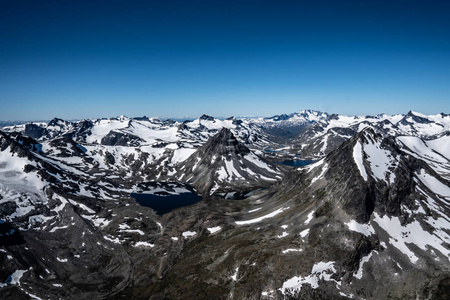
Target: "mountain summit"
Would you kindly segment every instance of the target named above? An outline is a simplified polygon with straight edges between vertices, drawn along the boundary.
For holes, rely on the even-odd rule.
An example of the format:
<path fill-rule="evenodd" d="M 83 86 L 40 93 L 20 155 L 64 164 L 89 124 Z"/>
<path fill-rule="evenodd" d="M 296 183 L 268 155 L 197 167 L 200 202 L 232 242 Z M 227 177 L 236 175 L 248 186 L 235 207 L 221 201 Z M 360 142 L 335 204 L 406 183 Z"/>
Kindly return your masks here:
<path fill-rule="evenodd" d="M 273 183 L 281 179 L 281 174 L 278 168 L 259 157 L 238 141 L 230 129 L 226 128 L 222 128 L 219 132 L 209 140 L 179 166 L 178 179 L 193 184 L 201 193 L 212 194 L 216 192 L 238 191 L 242 191 L 257 187 L 263 187 Z"/>

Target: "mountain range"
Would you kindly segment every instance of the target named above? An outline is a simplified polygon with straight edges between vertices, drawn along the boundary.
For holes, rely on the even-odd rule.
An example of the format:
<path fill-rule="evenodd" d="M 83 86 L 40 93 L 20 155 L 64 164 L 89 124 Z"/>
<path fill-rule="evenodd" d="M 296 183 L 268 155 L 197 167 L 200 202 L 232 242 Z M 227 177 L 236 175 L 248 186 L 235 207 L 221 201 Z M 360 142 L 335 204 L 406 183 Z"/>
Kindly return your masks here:
<path fill-rule="evenodd" d="M 344 116 L 303 109 L 300 113 L 279 115 L 268 118 L 230 118 L 222 120 L 206 115 L 194 120 L 180 121 L 125 117 L 72 121 L 55 118 L 49 122 L 37 122 L 1 127 L 0 135 L 0 299 L 182 299 L 449 299 L 450 293 L 450 114 L 426 115 L 411 111 L 404 115 Z M 131 197 L 132 193 L 155 194 L 163 195 L 181 194 L 194 191 L 203 199 L 192 205 L 180 207 L 161 215 L 151 208 L 140 205 Z M 295 160 L 312 162 L 303 167 L 289 167 L 284 162 Z"/>

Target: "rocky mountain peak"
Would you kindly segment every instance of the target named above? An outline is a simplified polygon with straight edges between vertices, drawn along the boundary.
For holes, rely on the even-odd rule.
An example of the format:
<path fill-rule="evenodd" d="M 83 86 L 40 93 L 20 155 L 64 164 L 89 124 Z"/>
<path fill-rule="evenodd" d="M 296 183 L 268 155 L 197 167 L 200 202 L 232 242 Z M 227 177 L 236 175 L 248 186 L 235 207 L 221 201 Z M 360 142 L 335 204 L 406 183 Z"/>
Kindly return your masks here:
<path fill-rule="evenodd" d="M 62 119 L 58 118 L 56 118 L 56 117 L 52 119 L 48 124 L 48 126 L 65 126 L 71 123 Z"/>
<path fill-rule="evenodd" d="M 405 124 L 417 123 L 422 124 L 427 124 L 431 121 L 421 115 L 412 111 L 409 111 L 400 122 L 400 123 Z"/>
<path fill-rule="evenodd" d="M 240 143 L 230 129 L 224 127 L 214 136 L 207 142 L 201 147 L 207 152 L 209 152 L 214 155 L 225 155 L 233 153 L 238 154 L 245 155 L 251 151 L 244 145 Z"/>
<path fill-rule="evenodd" d="M 358 222 L 363 223 L 368 222 L 374 211 L 391 216 L 400 216 L 402 205 L 411 206 L 415 195 L 414 189 L 416 185 L 414 178 L 414 170 L 423 164 L 414 158 L 402 153 L 394 137 L 384 137 L 371 127 L 367 127 L 333 151 L 323 160 L 322 165 L 310 171 L 311 180 L 317 185 L 323 187 L 325 197 L 328 201 L 337 205 Z"/>
<path fill-rule="evenodd" d="M 289 119 L 290 117 L 290 116 L 286 114 L 282 114 L 280 115 L 276 115 L 268 119 L 272 119 L 274 121 L 284 121 Z"/>
<path fill-rule="evenodd" d="M 226 128 L 222 128 L 216 135 L 211 138 L 178 167 L 179 172 L 176 176 L 178 180 L 193 184 L 197 190 L 204 194 L 212 194 L 218 191 L 240 191 L 248 189 L 252 187 L 263 187 L 277 182 L 281 177 L 278 169 L 252 152 L 244 145 L 240 143 L 230 129 Z"/>
<path fill-rule="evenodd" d="M 204 114 L 198 119 L 201 120 L 210 121 L 214 121 L 215 119 L 214 117 Z"/>

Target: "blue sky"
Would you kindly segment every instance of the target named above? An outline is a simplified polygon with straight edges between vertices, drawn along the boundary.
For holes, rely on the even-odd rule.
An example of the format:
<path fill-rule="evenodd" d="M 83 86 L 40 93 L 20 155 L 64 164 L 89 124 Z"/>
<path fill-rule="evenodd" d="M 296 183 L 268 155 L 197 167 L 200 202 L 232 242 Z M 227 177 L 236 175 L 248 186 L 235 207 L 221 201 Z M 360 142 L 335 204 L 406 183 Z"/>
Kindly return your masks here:
<path fill-rule="evenodd" d="M 173 117 L 198 116 L 204 113 L 219 117 L 238 116 L 266 116 L 297 111 L 305 108 L 345 114 L 405 113 L 411 109 L 427 114 L 450 113 L 450 3 L 446 1 L 220 1 L 213 0 L 195 1 L 79 1 L 44 1 L 0 0 L 0 120 L 41 120 L 55 117 L 74 119 L 115 116 L 120 115 Z"/>

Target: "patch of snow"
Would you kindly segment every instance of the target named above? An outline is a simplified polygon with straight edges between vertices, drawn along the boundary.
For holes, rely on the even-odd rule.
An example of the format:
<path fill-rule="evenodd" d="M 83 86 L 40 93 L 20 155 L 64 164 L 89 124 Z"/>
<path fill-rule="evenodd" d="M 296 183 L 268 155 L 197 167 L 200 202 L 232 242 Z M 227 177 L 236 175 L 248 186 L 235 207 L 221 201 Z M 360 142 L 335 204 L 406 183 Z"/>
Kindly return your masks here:
<path fill-rule="evenodd" d="M 145 235 L 145 234 L 142 230 L 134 229 L 123 229 L 125 230 L 120 230 L 120 232 L 131 233 L 138 233 L 140 235 Z"/>
<path fill-rule="evenodd" d="M 294 276 L 293 278 L 289 279 L 283 283 L 282 287 L 279 289 L 283 295 L 290 294 L 288 293 L 300 291 L 304 283 L 305 284 L 310 284 L 313 289 L 317 289 L 319 286 L 319 281 L 323 280 L 328 281 L 336 281 L 330 278 L 336 271 L 334 267 L 335 262 L 331 261 L 332 262 L 320 262 L 314 265 L 310 275 L 304 277 L 302 276 Z"/>
<path fill-rule="evenodd" d="M 216 226 L 216 227 L 207 228 L 208 231 L 212 234 L 213 234 L 221 230 L 222 228 L 220 226 Z"/>
<path fill-rule="evenodd" d="M 56 232 L 54 231 L 61 229 L 65 229 L 69 227 L 67 226 L 62 226 L 60 227 L 54 227 L 48 232 Z"/>
<path fill-rule="evenodd" d="M 316 162 L 308 165 L 307 166 L 299 167 L 299 169 L 301 169 L 306 170 L 309 174 L 309 172 L 317 167 L 321 166 L 325 161 L 325 159 L 321 159 Z"/>
<path fill-rule="evenodd" d="M 379 144 L 370 142 L 364 146 L 364 151 L 367 155 L 371 170 L 376 178 L 380 180 L 385 180 L 389 174 L 389 183 L 393 184 L 395 178 L 393 173 L 388 169 L 397 167 L 398 162 L 389 152 L 381 148 Z"/>
<path fill-rule="evenodd" d="M 314 212 L 316 211 L 314 211 L 310 212 L 307 216 L 307 218 L 304 223 L 306 225 L 310 223 L 310 222 L 313 218 Z"/>
<path fill-rule="evenodd" d="M 65 262 L 63 263 L 68 262 L 68 259 L 61 259 L 58 257 L 56 257 L 59 262 Z"/>
<path fill-rule="evenodd" d="M 366 170 L 363 164 L 363 151 L 361 143 L 358 141 L 355 145 L 353 149 L 353 157 L 356 164 L 359 170 L 361 175 L 364 179 L 366 181 L 368 180 L 368 176 L 367 175 Z"/>
<path fill-rule="evenodd" d="M 361 233 L 366 236 L 371 236 L 369 235 L 375 234 L 375 229 L 374 231 L 373 227 L 368 224 L 361 224 L 355 221 L 356 220 L 352 220 L 344 224 L 351 230 L 354 231 Z"/>
<path fill-rule="evenodd" d="M 10 284 L 16 284 L 20 286 L 20 280 L 25 272 L 29 271 L 27 270 L 16 270 L 15 272 L 10 275 L 11 276 L 11 280 Z"/>
<path fill-rule="evenodd" d="M 423 184 L 425 184 L 429 189 L 435 193 L 445 197 L 450 197 L 450 187 L 444 184 L 434 177 L 426 173 L 427 172 L 423 169 L 422 168 L 420 174 L 417 174 L 417 176 Z"/>
<path fill-rule="evenodd" d="M 184 238 L 188 238 L 193 236 L 197 234 L 196 233 L 195 231 L 186 231 L 182 233 L 182 235 Z"/>
<path fill-rule="evenodd" d="M 408 256 L 412 263 L 416 263 L 419 259 L 409 248 L 407 244 L 411 243 L 423 250 L 427 250 L 430 246 L 439 251 L 446 257 L 450 257 L 450 250 L 443 246 L 442 243 L 449 243 L 448 235 L 444 236 L 445 241 L 437 235 L 431 234 L 423 229 L 419 222 L 415 221 L 403 227 L 398 217 L 390 217 L 386 216 L 381 217 L 375 212 L 373 221 L 374 221 L 390 235 L 389 243 Z"/>
<path fill-rule="evenodd" d="M 308 229 L 310 228 L 306 229 L 301 232 L 300 231 L 300 235 L 303 239 L 304 238 L 309 234 L 310 229 Z"/>
<path fill-rule="evenodd" d="M 378 252 L 374 250 L 373 251 L 369 253 L 369 255 L 362 257 L 360 262 L 358 271 L 357 272 L 354 276 L 355 277 L 358 279 L 361 279 L 363 274 L 363 265 L 367 262 L 369 261 L 373 254 L 373 252 Z"/>
<path fill-rule="evenodd" d="M 30 296 L 30 298 L 37 300 L 43 300 L 43 299 L 38 297 L 38 296 L 32 294 L 26 291 L 22 290 L 23 291 L 29 296 Z"/>
<path fill-rule="evenodd" d="M 290 208 L 288 207 L 284 207 L 286 208 L 282 208 L 278 209 L 275 211 L 261 217 L 256 218 L 254 219 L 243 221 L 236 221 L 235 223 L 238 225 L 244 225 L 256 223 L 268 218 L 271 218 L 279 214 L 288 209 Z"/>
<path fill-rule="evenodd" d="M 138 242 L 136 242 L 134 246 L 135 247 L 148 247 L 153 248 L 154 246 L 155 245 L 148 242 L 144 242 L 140 241 Z"/>
<path fill-rule="evenodd" d="M 260 210 L 262 207 L 260 207 L 247 211 L 250 213 Z"/>
<path fill-rule="evenodd" d="M 181 148 L 175 150 L 171 159 L 172 164 L 180 163 L 184 161 L 192 155 L 196 150 L 197 149 L 191 148 Z"/>
<path fill-rule="evenodd" d="M 284 231 L 285 232 L 281 232 L 283 233 L 277 236 L 278 238 L 282 238 L 285 237 L 289 235 L 288 233 Z"/>
<path fill-rule="evenodd" d="M 257 156 L 253 153 L 251 152 L 243 157 L 243 158 L 253 164 L 262 169 L 264 169 L 271 173 L 278 173 L 272 169 L 268 164 L 263 161 Z"/>
<path fill-rule="evenodd" d="M 123 224 L 119 224 L 119 229 L 123 230 L 128 229 L 131 227 L 127 224 L 125 223 L 121 223 Z"/>
<path fill-rule="evenodd" d="M 284 254 L 292 252 L 301 252 L 304 250 L 300 249 L 288 248 L 290 249 L 286 249 L 281 252 Z"/>
<path fill-rule="evenodd" d="M 324 176 L 324 175 L 328 169 L 328 164 L 326 163 L 322 168 L 321 173 L 316 177 L 315 177 L 311 180 L 311 184 L 312 184 Z"/>
<path fill-rule="evenodd" d="M 231 277 L 231 278 L 233 281 L 237 281 L 238 271 L 239 271 L 239 267 L 236 267 L 235 272 Z"/>
<path fill-rule="evenodd" d="M 120 239 L 116 237 L 117 238 L 111 238 L 108 236 L 103 236 L 104 239 L 112 242 L 117 244 L 121 244 L 121 243 Z"/>

